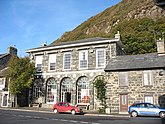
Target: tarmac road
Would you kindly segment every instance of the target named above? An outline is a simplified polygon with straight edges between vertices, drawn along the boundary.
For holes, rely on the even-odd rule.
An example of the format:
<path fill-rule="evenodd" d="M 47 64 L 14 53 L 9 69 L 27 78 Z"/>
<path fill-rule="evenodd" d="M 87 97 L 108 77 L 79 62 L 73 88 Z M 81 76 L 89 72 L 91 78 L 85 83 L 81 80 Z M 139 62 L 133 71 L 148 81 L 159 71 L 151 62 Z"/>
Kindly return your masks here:
<path fill-rule="evenodd" d="M 114 116 L 102 116 L 94 115 L 96 116 L 84 115 L 79 115 L 61 114 L 54 114 L 53 112 L 35 111 L 31 110 L 31 111 L 20 110 L 6 109 L 0 109 L 0 124 L 165 124 L 165 120 L 157 117 L 144 117 L 132 118 L 125 116 L 126 117 Z"/>

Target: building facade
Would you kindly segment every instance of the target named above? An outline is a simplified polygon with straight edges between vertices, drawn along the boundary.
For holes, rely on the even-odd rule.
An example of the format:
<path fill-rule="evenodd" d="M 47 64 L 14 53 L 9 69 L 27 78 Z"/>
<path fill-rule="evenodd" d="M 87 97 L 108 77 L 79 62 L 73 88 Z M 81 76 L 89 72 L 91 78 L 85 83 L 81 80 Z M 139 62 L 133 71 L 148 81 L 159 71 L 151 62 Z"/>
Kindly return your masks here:
<path fill-rule="evenodd" d="M 158 105 L 162 107 L 165 107 L 165 51 L 164 40 L 161 40 L 157 42 L 157 53 L 144 54 L 140 55 L 130 55 L 118 56 L 115 58 L 110 59 L 109 63 L 106 67 L 105 69 L 107 81 L 108 82 L 107 87 L 107 113 L 115 113 L 126 112 L 128 111 L 128 107 L 135 102 L 147 102 L 152 103 Z"/>
<path fill-rule="evenodd" d="M 7 50 L 7 52 L 3 54 L 0 54 L 0 106 L 3 107 L 8 107 L 12 104 L 9 103 L 11 103 L 9 91 L 8 86 L 9 79 L 7 78 L 6 73 L 8 68 L 8 64 L 12 55 L 17 55 L 17 49 L 13 47 L 9 47 Z"/>
<path fill-rule="evenodd" d="M 35 81 L 33 83 L 33 87 L 30 93 L 30 99 L 29 99 L 31 103 L 42 103 L 42 107 L 52 107 L 52 105 L 58 101 L 63 101 L 71 103 L 75 105 L 85 106 L 91 109 L 95 109 L 98 103 L 95 95 L 95 91 L 93 83 L 95 79 L 99 76 L 105 76 L 105 72 L 104 70 L 110 59 L 116 56 L 123 55 L 126 53 L 123 50 L 123 45 L 120 39 L 120 33 L 116 34 L 114 39 L 100 38 L 92 38 L 80 40 L 69 42 L 65 42 L 54 45 L 44 46 L 37 48 L 26 50 L 26 51 L 31 59 L 35 63 L 37 70 Z"/>

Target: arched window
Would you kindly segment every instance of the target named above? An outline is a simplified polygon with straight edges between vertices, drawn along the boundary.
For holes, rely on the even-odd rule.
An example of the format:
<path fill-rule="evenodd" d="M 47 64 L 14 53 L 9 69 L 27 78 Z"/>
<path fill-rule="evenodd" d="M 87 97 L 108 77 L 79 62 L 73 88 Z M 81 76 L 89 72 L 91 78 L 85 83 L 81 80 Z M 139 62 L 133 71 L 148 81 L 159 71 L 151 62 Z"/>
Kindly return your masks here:
<path fill-rule="evenodd" d="M 77 103 L 89 103 L 89 92 L 90 86 L 89 85 L 89 81 L 87 77 L 83 77 L 79 78 L 79 79 L 77 83 Z"/>
<path fill-rule="evenodd" d="M 70 104 L 71 100 L 71 96 L 73 87 L 72 85 L 72 82 L 70 78 L 67 77 L 63 79 L 61 83 L 61 101 L 64 102 L 69 102 Z"/>
<path fill-rule="evenodd" d="M 54 78 L 50 78 L 52 79 L 48 79 L 47 84 L 47 102 L 48 104 L 52 104 L 56 103 L 57 95 L 57 86 L 56 82 Z"/>

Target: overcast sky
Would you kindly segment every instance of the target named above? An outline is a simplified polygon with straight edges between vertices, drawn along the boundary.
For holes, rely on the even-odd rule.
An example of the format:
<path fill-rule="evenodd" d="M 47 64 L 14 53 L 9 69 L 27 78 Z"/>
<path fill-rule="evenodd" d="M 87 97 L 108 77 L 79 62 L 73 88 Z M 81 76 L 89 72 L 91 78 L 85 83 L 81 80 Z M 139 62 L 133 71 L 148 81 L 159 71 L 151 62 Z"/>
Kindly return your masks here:
<path fill-rule="evenodd" d="M 104 10 L 109 7 L 116 4 L 123 0 L 0 0 L 0 54 L 7 52 L 7 47 L 11 46 L 15 46 L 18 50 L 18 57 L 22 57 L 26 56 L 25 50 L 41 46 L 42 43 L 47 42 L 48 45 L 60 37 L 64 32 L 72 30 L 92 16 L 96 15 Z"/>

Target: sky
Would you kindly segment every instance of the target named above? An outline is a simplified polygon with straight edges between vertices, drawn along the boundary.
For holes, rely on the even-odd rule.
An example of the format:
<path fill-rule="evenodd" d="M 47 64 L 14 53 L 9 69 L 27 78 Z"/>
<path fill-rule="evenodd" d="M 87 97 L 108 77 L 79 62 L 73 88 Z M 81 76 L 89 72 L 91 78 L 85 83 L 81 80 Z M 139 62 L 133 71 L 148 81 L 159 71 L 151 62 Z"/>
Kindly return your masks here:
<path fill-rule="evenodd" d="M 28 55 L 25 50 L 33 48 L 40 47 L 44 42 L 48 45 L 60 37 L 64 32 L 72 30 L 85 21 L 91 17 L 101 12 L 107 8 L 112 6 L 118 3 L 123 0 L 0 0 L 0 54 L 6 53 L 9 46 L 14 46 L 17 48 L 19 57 L 24 57 Z"/>

